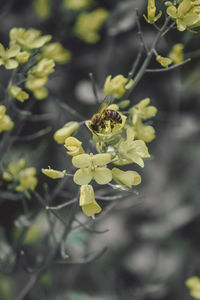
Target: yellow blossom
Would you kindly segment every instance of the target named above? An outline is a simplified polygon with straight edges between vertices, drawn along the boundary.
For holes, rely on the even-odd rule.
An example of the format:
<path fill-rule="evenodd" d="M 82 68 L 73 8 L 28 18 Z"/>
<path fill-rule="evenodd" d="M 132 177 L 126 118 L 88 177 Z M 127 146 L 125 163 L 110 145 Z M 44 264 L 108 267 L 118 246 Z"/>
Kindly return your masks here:
<path fill-rule="evenodd" d="M 14 123 L 11 119 L 6 113 L 6 107 L 4 105 L 0 105 L 0 133 L 4 131 L 7 131 L 12 129 L 14 125 Z"/>
<path fill-rule="evenodd" d="M 46 35 L 42 36 L 40 31 L 32 28 L 27 30 L 24 28 L 12 28 L 10 31 L 10 45 L 18 45 L 24 50 L 28 50 L 37 49 L 42 47 L 53 38 L 52 37 L 51 35 Z"/>
<path fill-rule="evenodd" d="M 36 169 L 33 167 L 25 168 L 26 164 L 26 161 L 23 157 L 16 162 L 11 162 L 8 166 L 7 170 L 3 173 L 3 179 L 9 182 L 11 182 L 11 181 L 16 185 L 15 188 L 16 191 L 23 192 L 29 197 L 28 190 L 34 190 L 38 182 L 37 178 L 36 177 Z"/>
<path fill-rule="evenodd" d="M 107 76 L 104 86 L 104 95 L 108 96 L 111 95 L 115 97 L 117 99 L 121 98 L 125 93 L 131 86 L 133 82 L 132 78 L 127 84 L 127 80 L 129 80 L 122 75 L 118 75 L 113 78 L 112 77 L 110 74 L 109 76 Z"/>
<path fill-rule="evenodd" d="M 17 61 L 21 64 L 22 64 L 26 63 L 29 59 L 30 57 L 30 53 L 26 51 L 21 51 L 23 52 L 19 52 L 16 57 Z"/>
<path fill-rule="evenodd" d="M 126 140 L 122 139 L 118 147 L 118 156 L 119 160 L 115 162 L 115 164 L 120 165 L 128 164 L 133 162 L 137 164 L 141 167 L 145 167 L 144 166 L 143 158 L 147 158 L 150 157 L 147 146 L 146 145 L 143 140 L 133 140 L 133 136 L 134 132 L 131 131 L 130 127 L 128 131 L 127 129 L 127 136 Z"/>
<path fill-rule="evenodd" d="M 72 156 L 77 156 L 75 155 L 83 154 L 84 152 L 83 148 L 82 147 L 82 142 L 81 142 L 77 139 L 74 137 L 68 137 L 65 141 L 65 145 L 64 145 L 67 150 L 68 150 L 67 153 L 68 154 Z"/>
<path fill-rule="evenodd" d="M 168 57 L 172 60 L 174 64 L 178 64 L 182 62 L 184 60 L 184 56 L 183 51 L 184 45 L 180 43 L 179 44 L 175 44 L 172 48 L 169 54 L 168 53 Z"/>
<path fill-rule="evenodd" d="M 134 128 L 135 132 L 135 138 L 142 140 L 147 143 L 151 142 L 155 137 L 155 130 L 152 126 L 148 125 L 143 125 L 141 119 L 137 119 L 139 120 L 137 121 Z"/>
<path fill-rule="evenodd" d="M 95 2 L 92 0 L 64 0 L 63 3 L 64 5 L 67 9 L 76 11 L 84 9 L 89 7 Z"/>
<path fill-rule="evenodd" d="M 88 13 L 85 12 L 80 14 L 77 19 L 74 27 L 74 31 L 77 37 L 88 43 L 97 43 L 100 38 L 99 31 L 101 28 L 108 15 L 108 11 L 106 9 L 102 8 L 98 8 L 98 9 Z"/>
<path fill-rule="evenodd" d="M 111 156 L 108 152 L 103 154 L 95 154 L 97 155 L 89 154 L 81 154 L 73 157 L 72 162 L 73 165 L 77 168 L 79 168 L 75 173 L 73 178 L 75 183 L 79 185 L 86 185 L 93 179 L 99 184 L 106 184 L 112 180 L 112 172 L 106 166 L 111 160 Z"/>
<path fill-rule="evenodd" d="M 53 179 L 63 178 L 66 172 L 65 170 L 61 171 L 58 171 L 50 168 L 48 169 L 42 169 L 42 173 L 49 177 Z"/>
<path fill-rule="evenodd" d="M 63 64 L 67 62 L 71 59 L 71 52 L 67 49 L 66 49 L 58 42 L 53 42 L 55 43 L 50 43 L 46 45 L 42 48 L 42 53 L 39 57 L 42 55 L 42 57 L 49 59 L 51 59 L 55 62 L 58 63 Z"/>
<path fill-rule="evenodd" d="M 81 206 L 84 213 L 87 217 L 93 216 L 98 213 L 101 212 L 102 209 L 101 208 L 96 201 L 95 198 L 93 187 L 90 185 L 82 185 L 80 189 L 80 196 L 79 205 Z"/>
<path fill-rule="evenodd" d="M 51 59 L 44 58 L 36 64 L 29 72 L 29 74 L 32 74 L 37 77 L 43 78 L 47 76 L 53 72 L 54 72 L 54 68 L 55 64 L 53 60 Z"/>
<path fill-rule="evenodd" d="M 10 95 L 14 98 L 21 102 L 23 102 L 29 98 L 29 94 L 22 90 L 20 87 L 16 86 L 9 86 L 8 90 Z"/>
<path fill-rule="evenodd" d="M 194 276 L 186 280 L 186 285 L 190 290 L 190 292 L 191 296 L 197 299 L 200 299 L 200 278 L 196 276 Z"/>
<path fill-rule="evenodd" d="M 20 191 L 24 192 L 28 190 L 34 190 L 38 182 L 37 178 L 35 177 L 36 175 L 36 169 L 32 167 L 28 168 L 27 168 L 21 171 L 20 170 L 19 177 L 19 184 L 20 185 L 16 186 L 16 191 Z"/>
<path fill-rule="evenodd" d="M 140 101 L 140 102 L 129 109 L 129 113 L 131 117 L 133 125 L 134 125 L 137 123 L 139 119 L 145 120 L 155 116 L 157 112 L 157 108 L 155 106 L 151 106 L 149 105 L 150 101 L 150 98 L 146 98 Z"/>
<path fill-rule="evenodd" d="M 14 69 L 18 67 L 18 61 L 15 59 L 18 54 L 20 51 L 20 47 L 16 45 L 10 46 L 10 48 L 6 50 L 5 50 L 4 46 L 0 43 L 0 66 L 3 65 L 4 65 L 6 69 Z"/>
<path fill-rule="evenodd" d="M 31 91 L 36 99 L 41 100 L 47 97 L 48 93 L 47 89 L 42 85 L 45 85 L 48 80 L 48 78 L 47 76 L 43 77 L 36 77 L 33 75 L 29 74 L 25 84 L 25 87 Z"/>
<path fill-rule="evenodd" d="M 168 68 L 169 65 L 173 63 L 172 59 L 167 57 L 163 57 L 159 55 L 156 57 L 156 60 L 162 67 L 167 68 Z"/>
<path fill-rule="evenodd" d="M 200 5 L 199 1 L 184 0 L 180 2 L 180 3 L 177 8 L 175 5 L 171 4 L 172 5 L 169 4 L 167 9 L 167 13 L 172 19 L 176 21 L 177 28 L 179 31 L 183 31 L 187 29 L 191 30 L 192 28 L 199 27 L 200 25 Z"/>
<path fill-rule="evenodd" d="M 6 170 L 3 174 L 3 179 L 7 181 L 11 181 L 17 179 L 18 175 L 21 170 L 25 168 L 26 164 L 26 160 L 23 158 L 20 159 L 16 162 L 12 162 L 8 165 L 7 172 Z"/>
<path fill-rule="evenodd" d="M 161 16 L 162 14 L 161 10 L 156 17 L 156 11 L 155 0 L 148 0 L 147 13 L 147 17 L 144 15 L 143 15 L 146 21 L 151 24 L 155 23 Z"/>
<path fill-rule="evenodd" d="M 73 134 L 77 132 L 75 131 L 77 131 L 79 127 L 79 123 L 74 121 L 72 121 L 67 123 L 63 126 L 63 127 L 57 130 L 54 134 L 54 140 L 59 144 L 65 143 L 66 138 L 72 135 Z"/>
<path fill-rule="evenodd" d="M 113 180 L 117 182 L 117 183 L 121 185 L 125 185 L 129 187 L 130 189 L 133 185 L 137 185 L 141 183 L 141 177 L 137 172 L 133 171 L 123 171 L 117 168 L 113 168 L 112 171 L 112 176 Z"/>

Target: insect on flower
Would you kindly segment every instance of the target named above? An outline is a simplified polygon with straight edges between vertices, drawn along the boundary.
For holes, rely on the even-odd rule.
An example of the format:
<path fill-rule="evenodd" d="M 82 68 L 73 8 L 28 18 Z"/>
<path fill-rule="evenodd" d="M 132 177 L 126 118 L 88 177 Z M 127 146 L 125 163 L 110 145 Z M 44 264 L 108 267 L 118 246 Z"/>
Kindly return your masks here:
<path fill-rule="evenodd" d="M 122 122 L 122 118 L 120 114 L 116 111 L 112 109 L 109 109 L 110 102 L 106 99 L 101 103 L 101 104 L 96 114 L 94 114 L 91 120 L 90 128 L 94 133 L 98 133 L 102 131 L 102 130 L 106 128 L 106 126 L 110 126 L 112 130 L 114 128 L 115 124 L 121 124 Z"/>

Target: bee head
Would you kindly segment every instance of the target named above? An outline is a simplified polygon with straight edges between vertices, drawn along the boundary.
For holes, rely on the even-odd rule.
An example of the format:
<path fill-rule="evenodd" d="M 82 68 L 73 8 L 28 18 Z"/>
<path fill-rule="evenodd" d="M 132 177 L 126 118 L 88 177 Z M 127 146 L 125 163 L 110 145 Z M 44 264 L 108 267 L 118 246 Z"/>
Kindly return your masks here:
<path fill-rule="evenodd" d="M 90 127 L 93 131 L 98 131 L 99 127 L 98 129 L 98 125 L 94 124 L 91 124 Z"/>

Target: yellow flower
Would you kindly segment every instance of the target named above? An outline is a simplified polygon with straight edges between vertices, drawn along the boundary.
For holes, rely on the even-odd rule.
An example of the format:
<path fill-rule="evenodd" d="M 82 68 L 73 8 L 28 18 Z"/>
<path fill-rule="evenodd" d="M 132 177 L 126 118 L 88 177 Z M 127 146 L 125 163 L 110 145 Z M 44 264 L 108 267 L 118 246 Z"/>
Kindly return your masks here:
<path fill-rule="evenodd" d="M 18 175 L 21 170 L 25 168 L 26 164 L 26 160 L 23 158 L 20 159 L 16 162 L 12 162 L 8 165 L 7 172 L 6 170 L 3 174 L 3 179 L 7 181 L 11 181 L 17 179 Z"/>
<path fill-rule="evenodd" d="M 67 150 L 68 150 L 67 153 L 68 154 L 72 156 L 77 156 L 75 155 L 83 154 L 84 152 L 83 148 L 82 147 L 82 142 L 81 142 L 77 139 L 74 137 L 68 137 L 65 141 L 65 145 L 64 145 Z"/>
<path fill-rule="evenodd" d="M 29 59 L 30 55 L 27 51 L 21 51 L 23 52 L 19 52 L 19 54 L 17 54 L 16 58 L 19 63 L 22 64 L 26 63 Z"/>
<path fill-rule="evenodd" d="M 200 5 L 199 1 L 183 0 L 179 5 L 177 8 L 173 5 L 169 5 L 167 9 L 167 13 L 172 19 L 176 21 L 177 28 L 179 31 L 183 31 L 187 29 L 191 30 L 192 28 L 199 27 L 200 25 Z"/>
<path fill-rule="evenodd" d="M 4 105 L 0 105 L 0 133 L 4 131 L 7 131 L 12 129 L 14 125 L 14 123 L 11 119 L 6 113 L 6 107 Z"/>
<path fill-rule="evenodd" d="M 149 106 L 150 100 L 150 98 L 146 98 L 142 100 L 137 104 L 131 108 L 129 109 L 129 113 L 132 119 L 133 126 L 134 126 L 139 119 L 145 120 L 155 116 L 157 112 L 157 108 L 153 106 Z"/>
<path fill-rule="evenodd" d="M 49 177 L 53 179 L 63 178 L 66 172 L 65 170 L 61 171 L 58 171 L 50 168 L 48 169 L 42 169 L 42 173 Z"/>
<path fill-rule="evenodd" d="M 18 67 L 18 61 L 15 59 L 18 54 L 20 51 L 20 47 L 16 45 L 10 47 L 9 49 L 5 50 L 4 46 L 0 43 L 0 66 L 3 65 L 4 65 L 6 69 L 14 69 Z"/>
<path fill-rule="evenodd" d="M 115 164 L 120 165 L 129 164 L 133 162 L 137 164 L 141 167 L 145 167 L 144 166 L 143 158 L 147 158 L 150 157 L 147 146 L 146 145 L 143 140 L 133 140 L 133 135 L 135 133 L 131 131 L 130 127 L 128 131 L 127 129 L 127 138 L 125 141 L 123 138 L 118 147 L 118 156 L 119 160 L 115 162 Z"/>
<path fill-rule="evenodd" d="M 44 19 L 42 20 L 46 20 L 50 15 L 51 9 L 51 5 L 50 0 L 34 0 L 33 3 L 35 11 L 39 18 Z"/>
<path fill-rule="evenodd" d="M 42 60 L 38 62 L 38 64 L 33 67 L 29 72 L 29 74 L 32 74 L 37 77 L 43 78 L 47 76 L 53 72 L 54 72 L 54 68 L 55 64 L 53 60 L 51 59 L 43 58 Z"/>
<path fill-rule="evenodd" d="M 84 9 L 89 7 L 95 2 L 92 0 L 64 0 L 63 5 L 64 3 L 64 5 L 67 9 L 76 11 Z"/>
<path fill-rule="evenodd" d="M 147 17 L 144 15 L 143 15 L 146 21 L 151 24 L 155 23 L 161 16 L 162 14 L 161 10 L 156 17 L 156 11 L 155 0 L 148 0 L 147 13 Z"/>
<path fill-rule="evenodd" d="M 32 167 L 31 167 L 20 171 L 19 176 L 19 183 L 21 183 L 17 186 L 16 187 L 16 191 L 21 191 L 34 190 L 38 182 L 37 178 L 35 177 L 36 175 L 36 169 Z"/>
<path fill-rule="evenodd" d="M 47 35 L 41 36 L 41 31 L 34 29 L 30 29 L 26 30 L 25 28 L 12 28 L 10 31 L 10 45 L 19 45 L 22 49 L 27 50 L 37 49 L 42 47 L 48 42 L 52 39 L 52 36 L 51 35 Z"/>
<path fill-rule="evenodd" d="M 55 62 L 58 63 L 63 64 L 71 60 L 71 52 L 67 49 L 66 49 L 58 42 L 53 42 L 55 43 L 50 43 L 42 48 L 42 57 L 49 59 L 51 59 Z"/>
<path fill-rule="evenodd" d="M 9 86 L 8 90 L 10 95 L 14 98 L 20 101 L 21 102 L 23 102 L 29 98 L 29 94 L 22 90 L 20 87 L 16 86 Z"/>
<path fill-rule="evenodd" d="M 141 140 L 142 140 L 147 143 L 152 141 L 155 137 L 155 130 L 152 126 L 148 125 L 143 125 L 141 119 L 137 119 L 139 120 L 137 121 L 134 128 L 135 132 L 135 137 Z"/>
<path fill-rule="evenodd" d="M 200 299 L 200 278 L 196 276 L 194 276 L 186 280 L 186 285 L 190 290 L 190 292 L 191 296 L 197 299 Z"/>
<path fill-rule="evenodd" d="M 36 177 L 36 169 L 33 167 L 25 168 L 26 164 L 25 158 L 21 158 L 19 161 L 15 162 L 11 162 L 8 166 L 7 170 L 3 174 L 3 179 L 10 182 L 13 181 L 13 183 L 17 184 L 15 188 L 16 191 L 23 192 L 29 197 L 28 190 L 34 190 L 38 182 L 37 178 Z"/>
<path fill-rule="evenodd" d="M 73 121 L 66 123 L 63 127 L 57 130 L 54 134 L 54 140 L 59 144 L 65 143 L 66 138 L 70 136 L 75 133 L 77 132 L 75 131 L 77 131 L 79 127 L 79 123 L 74 121 Z"/>
<path fill-rule="evenodd" d="M 104 95 L 109 96 L 107 95 L 111 95 L 113 96 L 117 99 L 121 98 L 125 93 L 131 86 L 133 82 L 133 80 L 131 79 L 128 84 L 126 84 L 128 79 L 126 78 L 122 75 L 118 75 L 113 78 L 112 77 L 110 74 L 106 79 L 104 86 Z"/>
<path fill-rule="evenodd" d="M 82 208 L 83 211 L 86 216 L 89 216 L 87 217 L 93 216 L 98 213 L 101 212 L 102 209 L 101 208 L 95 200 L 95 197 L 93 187 L 90 185 L 82 185 L 80 189 L 80 199 L 79 203 Z"/>
<path fill-rule="evenodd" d="M 184 56 L 183 51 L 184 45 L 180 43 L 179 44 L 175 44 L 172 48 L 169 54 L 168 53 L 168 57 L 172 60 L 174 64 L 178 64 L 182 62 L 184 60 Z"/>
<path fill-rule="evenodd" d="M 117 168 L 113 168 L 112 171 L 112 176 L 113 180 L 117 182 L 117 183 L 121 185 L 125 185 L 129 187 L 130 189 L 133 185 L 137 185 L 141 183 L 141 177 L 137 172 L 133 171 L 123 171 Z"/>
<path fill-rule="evenodd" d="M 47 89 L 44 87 L 42 86 L 45 85 L 48 80 L 48 76 L 39 78 L 34 76 L 30 74 L 29 74 L 25 84 L 25 87 L 31 91 L 36 99 L 41 100 L 47 97 L 48 93 Z"/>
<path fill-rule="evenodd" d="M 168 68 L 169 65 L 173 63 L 172 59 L 167 57 L 163 57 L 159 55 L 156 57 L 156 61 L 159 62 L 160 65 L 165 68 Z"/>
<path fill-rule="evenodd" d="M 74 31 L 77 37 L 88 43 L 97 43 L 100 38 L 100 36 L 98 32 L 101 28 L 108 15 L 108 11 L 103 8 L 99 8 L 91 12 L 87 13 L 84 13 L 86 12 L 80 14 L 77 19 L 74 27 Z"/>
<path fill-rule="evenodd" d="M 106 166 L 111 160 L 111 156 L 108 152 L 103 154 L 95 154 L 97 155 L 89 154 L 81 154 L 73 157 L 72 162 L 72 163 L 76 168 L 80 168 L 75 172 L 73 180 L 76 184 L 81 185 L 86 185 L 93 179 L 99 184 L 106 184 L 112 180 L 112 172 Z"/>

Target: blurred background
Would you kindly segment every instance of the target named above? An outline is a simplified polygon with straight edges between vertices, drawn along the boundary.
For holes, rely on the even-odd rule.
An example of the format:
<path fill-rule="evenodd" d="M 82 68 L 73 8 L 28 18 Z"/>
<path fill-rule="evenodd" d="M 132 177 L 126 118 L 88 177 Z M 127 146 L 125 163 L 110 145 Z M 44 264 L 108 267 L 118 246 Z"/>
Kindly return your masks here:
<path fill-rule="evenodd" d="M 4 192 L 0 197 L 0 300 L 33 300 L 37 299 L 60 300 L 118 300 L 155 300 L 187 300 L 192 299 L 185 285 L 185 280 L 194 275 L 200 276 L 200 182 L 200 69 L 199 34 L 172 30 L 158 43 L 157 52 L 165 57 L 175 43 L 183 43 L 185 57 L 191 57 L 192 61 L 179 68 L 159 73 L 146 73 L 134 90 L 130 98 L 132 106 L 147 96 L 151 98 L 151 103 L 158 108 L 158 113 L 153 122 L 156 132 L 156 139 L 148 145 L 151 158 L 146 160 L 144 169 L 135 167 L 142 177 L 142 182 L 132 194 L 125 193 L 124 198 L 116 201 L 98 201 L 105 210 L 87 227 L 81 227 L 80 222 L 76 224 L 77 229 L 70 232 L 63 251 L 74 258 L 72 263 L 52 263 L 34 284 L 35 277 L 46 254 L 49 250 L 46 246 L 49 230 L 47 217 L 40 203 L 34 197 L 28 201 L 28 210 L 32 223 L 25 218 L 22 199 L 15 197 L 11 200 Z M 68 169 L 71 163 L 63 146 L 56 144 L 53 138 L 54 132 L 69 121 L 79 121 L 89 119 L 97 111 L 98 105 L 94 99 L 89 73 L 93 72 L 100 99 L 106 76 L 122 74 L 127 76 L 139 50 L 140 42 L 137 31 L 135 9 L 139 9 L 145 43 L 150 46 L 157 32 L 154 27 L 146 22 L 142 16 L 146 11 L 146 0 L 129 0 L 91 1 L 86 8 L 74 9 L 69 6 L 70 1 L 62 0 L 6 0 L 0 0 L 0 42 L 7 46 L 9 39 L 9 30 L 14 27 L 35 28 L 41 30 L 43 34 L 51 34 L 54 41 L 60 42 L 64 47 L 71 51 L 72 58 L 68 63 L 56 66 L 56 72 L 51 75 L 47 85 L 49 92 L 48 98 L 41 101 L 31 99 L 33 115 L 46 115 L 46 118 L 27 118 L 19 139 L 5 156 L 4 165 L 16 158 L 25 157 L 30 165 L 37 167 L 39 180 L 38 193 L 43 193 L 44 187 L 49 195 L 56 190 L 58 183 L 44 176 L 40 170 L 49 166 L 59 170 Z M 77 19 L 83 11 L 90 12 L 103 7 L 108 13 L 108 17 L 99 31 L 99 40 L 91 43 L 78 36 L 74 30 Z M 77 188 L 69 178 L 64 184 L 63 192 L 54 197 L 54 205 L 65 202 L 67 195 L 73 194 Z M 11 72 L 0 67 L 0 93 L 2 98 Z M 92 136 L 84 127 L 77 137 L 83 140 L 84 148 L 88 148 L 88 139 Z M 44 128 L 50 128 L 44 136 L 34 139 L 26 138 Z M 53 221 L 57 238 L 63 230 L 61 223 Z M 25 237 L 20 241 L 16 239 L 17 231 L 25 229 Z M 18 103 L 18 109 L 29 110 L 29 104 Z M 153 58 L 149 68 L 161 68 Z M 68 212 L 64 208 L 60 213 L 64 219 L 68 219 Z M 80 210 L 76 218 L 84 223 L 85 219 Z M 23 295 L 24 287 L 31 287 L 29 291 Z M 5 192 L 6 186 L 1 181 L 1 190 Z M 158 1 L 162 9 L 162 1 Z M 162 17 L 158 25 L 163 23 Z"/>

